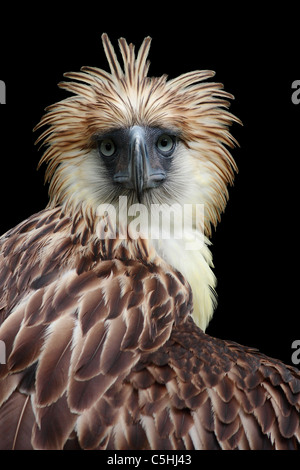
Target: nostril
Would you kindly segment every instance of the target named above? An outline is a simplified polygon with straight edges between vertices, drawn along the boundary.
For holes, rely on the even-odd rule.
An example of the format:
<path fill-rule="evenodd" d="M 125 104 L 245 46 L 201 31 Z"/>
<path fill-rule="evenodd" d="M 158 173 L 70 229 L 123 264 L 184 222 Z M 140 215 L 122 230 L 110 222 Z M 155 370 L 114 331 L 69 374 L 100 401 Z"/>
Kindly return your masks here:
<path fill-rule="evenodd" d="M 128 173 L 119 172 L 113 176 L 113 181 L 116 183 L 121 184 L 128 188 L 133 188 L 133 184 L 129 175 L 128 174 Z"/>
<path fill-rule="evenodd" d="M 145 181 L 144 179 L 143 185 L 143 189 L 148 189 L 156 187 L 163 183 L 166 179 L 166 173 L 160 170 L 159 171 L 151 173 Z M 113 180 L 115 183 L 123 185 L 125 188 L 130 189 L 134 189 L 134 185 L 132 179 L 127 172 L 119 172 L 113 176 Z"/>
<path fill-rule="evenodd" d="M 160 170 L 159 172 L 154 173 L 150 174 L 150 175 L 146 184 L 146 188 L 147 186 L 149 188 L 154 187 L 162 183 L 166 180 L 166 173 Z"/>
<path fill-rule="evenodd" d="M 166 179 L 166 174 L 162 172 L 156 174 L 150 175 L 150 179 L 157 181 L 161 181 Z"/>

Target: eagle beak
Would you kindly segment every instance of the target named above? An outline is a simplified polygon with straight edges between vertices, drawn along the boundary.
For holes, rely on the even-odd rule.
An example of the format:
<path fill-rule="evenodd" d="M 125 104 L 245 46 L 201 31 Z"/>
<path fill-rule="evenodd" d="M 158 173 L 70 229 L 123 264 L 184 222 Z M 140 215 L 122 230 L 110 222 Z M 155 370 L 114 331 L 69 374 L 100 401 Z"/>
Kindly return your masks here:
<path fill-rule="evenodd" d="M 151 132 L 142 127 L 134 126 L 129 131 L 127 152 L 123 156 L 113 177 L 115 183 L 123 186 L 128 189 L 133 189 L 137 195 L 138 203 L 142 202 L 144 192 L 149 189 L 159 186 L 166 178 L 166 172 L 159 159 L 153 136 L 151 136 Z"/>
<path fill-rule="evenodd" d="M 137 195 L 138 201 L 141 204 L 143 193 L 145 190 L 156 187 L 166 179 L 166 174 L 159 164 L 154 165 L 153 148 L 149 156 L 148 147 L 147 149 L 145 130 L 140 127 L 136 126 L 131 129 L 130 135 L 129 156 L 129 176 L 130 182 Z"/>
<path fill-rule="evenodd" d="M 136 192 L 139 204 L 141 203 L 143 190 L 147 182 L 149 173 L 148 164 L 149 159 L 145 142 L 144 134 L 141 128 L 137 127 L 132 129 L 130 137 L 129 156 L 129 173 L 131 182 Z"/>

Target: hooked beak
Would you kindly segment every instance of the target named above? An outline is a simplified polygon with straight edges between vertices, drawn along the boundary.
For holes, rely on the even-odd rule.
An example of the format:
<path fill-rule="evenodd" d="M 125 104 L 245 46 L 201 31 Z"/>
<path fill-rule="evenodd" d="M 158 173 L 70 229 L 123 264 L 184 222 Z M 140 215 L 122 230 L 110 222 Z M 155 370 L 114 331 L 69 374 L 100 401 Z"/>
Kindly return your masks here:
<path fill-rule="evenodd" d="M 157 164 L 155 169 L 151 163 L 152 159 L 154 163 L 154 158 L 150 156 L 147 148 L 146 141 L 145 130 L 139 126 L 135 126 L 130 130 L 128 160 L 128 166 L 125 172 L 119 172 L 114 175 L 114 181 L 118 183 L 122 183 L 126 188 L 135 190 L 139 204 L 142 202 L 143 196 L 143 192 L 148 189 L 156 187 L 166 179 L 166 172 Z"/>
<path fill-rule="evenodd" d="M 130 140 L 129 153 L 129 172 L 131 176 L 132 184 L 136 192 L 139 203 L 141 203 L 142 195 L 144 188 L 147 184 L 149 172 L 149 161 L 147 153 L 147 149 L 145 143 L 143 134 L 141 129 L 137 128 L 131 132 Z"/>

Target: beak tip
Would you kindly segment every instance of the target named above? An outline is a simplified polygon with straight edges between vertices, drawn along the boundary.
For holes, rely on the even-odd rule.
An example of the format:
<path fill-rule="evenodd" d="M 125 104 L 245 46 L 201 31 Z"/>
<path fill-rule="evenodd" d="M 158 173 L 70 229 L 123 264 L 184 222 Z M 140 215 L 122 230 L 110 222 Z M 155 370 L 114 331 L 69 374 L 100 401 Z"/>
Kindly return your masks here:
<path fill-rule="evenodd" d="M 123 167 L 123 169 L 118 171 L 114 176 L 114 182 L 123 186 L 128 189 L 134 190 L 137 200 L 141 204 L 144 199 L 144 194 L 146 190 L 158 187 L 160 185 L 166 180 L 166 173 L 162 167 L 158 168 L 156 164 L 153 168 L 151 162 L 151 156 L 149 156 L 146 141 L 145 131 L 143 128 L 136 126 L 130 130 L 130 142 L 128 152 L 127 168 Z"/>

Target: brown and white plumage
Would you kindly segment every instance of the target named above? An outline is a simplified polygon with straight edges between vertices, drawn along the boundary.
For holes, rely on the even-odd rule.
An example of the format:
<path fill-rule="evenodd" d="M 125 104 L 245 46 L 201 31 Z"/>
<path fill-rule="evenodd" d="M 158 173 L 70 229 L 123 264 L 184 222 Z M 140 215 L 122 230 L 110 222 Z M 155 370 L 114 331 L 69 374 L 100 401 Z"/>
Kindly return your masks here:
<path fill-rule="evenodd" d="M 159 245 L 148 239 L 98 239 L 97 230 L 97 205 L 109 202 L 114 203 L 121 193 L 136 203 L 134 190 L 113 185 L 97 152 L 95 139 L 111 130 L 139 126 L 147 128 L 167 128 L 180 133 L 172 164 L 165 182 L 145 192 L 144 203 L 205 203 L 205 233 L 209 236 L 211 224 L 215 225 L 226 203 L 228 183 L 232 183 L 235 164 L 225 146 L 233 142 L 227 127 L 235 119 L 225 108 L 227 95 L 218 84 L 200 82 L 213 74 L 206 72 L 193 72 L 171 80 L 147 77 L 150 39 L 146 38 L 136 58 L 133 46 L 120 39 L 120 47 L 124 62 L 123 72 L 108 38 L 104 34 L 103 41 L 112 73 L 86 67 L 82 72 L 67 74 L 78 81 L 62 84 L 75 95 L 51 107 L 40 124 L 51 126 L 39 137 L 49 146 L 41 161 L 48 164 L 47 177 L 50 182 L 50 202 L 48 207 L 0 237 L 0 338 L 6 345 L 7 365 L 0 365 L 0 449 L 289 449 L 298 447 L 300 440 L 300 374 L 297 370 L 247 347 L 210 337 L 203 332 L 212 314 L 214 278 L 210 268 L 211 260 L 207 243 L 199 254 L 184 253 L 184 264 L 177 257 L 183 257 L 182 240 Z"/>

